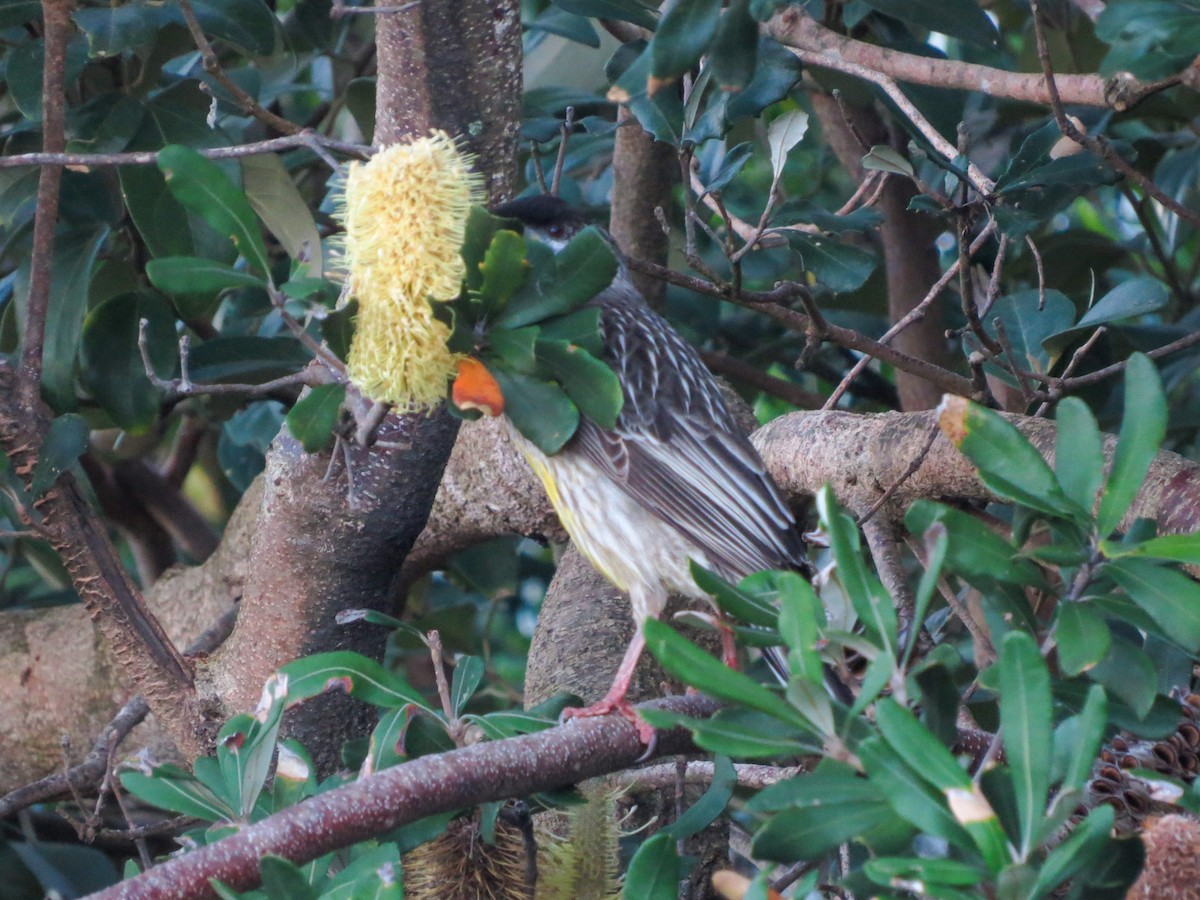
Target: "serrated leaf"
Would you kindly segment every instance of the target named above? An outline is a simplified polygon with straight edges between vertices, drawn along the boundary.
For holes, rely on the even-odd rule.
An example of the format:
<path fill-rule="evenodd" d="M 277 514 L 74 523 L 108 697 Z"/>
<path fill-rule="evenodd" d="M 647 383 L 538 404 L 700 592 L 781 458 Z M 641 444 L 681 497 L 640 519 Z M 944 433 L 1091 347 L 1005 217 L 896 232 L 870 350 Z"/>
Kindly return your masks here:
<path fill-rule="evenodd" d="M 1066 761 L 1062 777 L 1061 790 L 1081 790 L 1090 776 L 1102 742 L 1107 722 L 1107 699 L 1103 687 L 1097 684 L 1091 684 L 1083 709 L 1079 714 L 1064 721 L 1055 732 L 1056 755 L 1060 747 L 1060 733 L 1062 754 Z"/>
<path fill-rule="evenodd" d="M 151 776 L 137 771 L 125 771 L 120 774 L 120 780 L 125 789 L 142 800 L 158 808 L 194 817 L 211 822 L 227 821 L 236 818 L 234 811 L 220 798 L 191 775 L 173 766 L 155 767 Z"/>
<path fill-rule="evenodd" d="M 565 341 L 579 346 L 598 359 L 603 353 L 603 340 L 600 328 L 601 311 L 597 308 L 593 307 L 578 310 L 568 314 L 550 319 L 540 325 L 540 336 L 548 340 Z"/>
<path fill-rule="evenodd" d="M 1165 560 L 1200 566 L 1200 531 L 1188 534 L 1175 534 L 1158 536 L 1135 544 L 1115 543 L 1107 541 L 1102 542 L 1102 551 L 1107 558 L 1114 559 L 1130 557 Z"/>
<path fill-rule="evenodd" d="M 1166 433 L 1167 409 L 1161 381 L 1154 363 L 1143 354 L 1135 353 L 1128 359 L 1124 381 L 1124 411 L 1116 449 L 1107 483 L 1102 494 L 1096 526 L 1101 536 L 1107 536 L 1117 527 L 1136 496 Z"/>
<path fill-rule="evenodd" d="M 537 359 L 535 351 L 541 332 L 540 326 L 526 326 L 513 329 L 498 328 L 491 329 L 488 335 L 488 348 L 508 369 L 528 375 L 537 374 Z"/>
<path fill-rule="evenodd" d="M 518 431 L 543 452 L 550 455 L 557 453 L 577 430 L 580 412 L 560 386 L 499 367 L 489 369 L 499 385 L 504 401 L 504 411 Z"/>
<path fill-rule="evenodd" d="M 1045 896 L 1060 884 L 1092 866 L 1099 860 L 1110 840 L 1115 814 L 1113 807 L 1107 804 L 1101 804 L 1090 811 L 1087 817 L 1072 830 L 1070 835 L 1050 852 L 1040 867 L 1031 896 Z"/>
<path fill-rule="evenodd" d="M 713 776 L 705 793 L 688 808 L 678 819 L 664 830 L 676 840 L 684 840 L 699 833 L 719 817 L 728 805 L 737 784 L 737 774 L 730 757 L 718 754 L 714 760 Z"/>
<path fill-rule="evenodd" d="M 539 323 L 543 319 L 571 312 L 609 286 L 617 270 L 617 263 L 611 247 L 595 228 L 589 227 L 574 238 L 554 257 L 554 275 L 549 279 L 541 277 L 541 269 L 535 257 L 537 253 L 550 254 L 549 249 L 536 242 L 526 246 L 537 275 L 518 292 L 495 320 L 495 327 L 512 328 Z"/>
<path fill-rule="evenodd" d="M 856 752 L 867 774 L 873 795 L 885 801 L 894 813 L 922 831 L 940 838 L 961 849 L 970 850 L 974 845 L 970 836 L 949 812 L 944 802 L 920 775 L 915 771 L 880 737 L 871 737 L 857 745 Z"/>
<path fill-rule="evenodd" d="M 316 453 L 322 450 L 330 443 L 342 404 L 345 398 L 345 384 L 327 384 L 314 387 L 291 408 L 285 420 L 290 431 L 307 453 Z"/>
<path fill-rule="evenodd" d="M 536 343 L 537 363 L 560 383 L 581 414 L 607 430 L 615 427 L 624 402 L 624 394 L 619 378 L 607 364 L 576 345 L 565 342 L 542 339 Z"/>
<path fill-rule="evenodd" d="M 773 178 L 777 181 L 782 174 L 789 153 L 804 137 L 808 129 L 809 119 L 807 113 L 801 110 L 791 110 L 773 120 L 769 126 L 767 135 Z"/>
<path fill-rule="evenodd" d="M 804 268 L 812 273 L 819 282 L 834 292 L 843 293 L 857 290 L 868 280 L 876 265 L 876 257 L 867 251 L 822 235 L 815 236 L 795 231 L 788 231 L 786 236 L 790 247 L 800 255 Z"/>
<path fill-rule="evenodd" d="M 667 7 L 650 45 L 652 64 L 652 77 L 657 81 L 669 82 L 692 70 L 707 48 L 716 30 L 721 11 L 721 0 L 674 0 Z"/>
<path fill-rule="evenodd" d="M 649 724 L 659 730 L 679 726 L 689 729 L 697 746 L 715 753 L 721 753 L 742 758 L 757 758 L 795 755 L 820 751 L 819 743 L 795 727 L 765 714 L 744 708 L 730 707 L 721 710 L 710 719 L 696 719 L 663 710 L 641 709 L 638 714 Z"/>
<path fill-rule="evenodd" d="M 310 884 L 304 871 L 289 860 L 268 853 L 259 859 L 259 869 L 262 881 L 262 888 L 270 900 L 315 900 L 319 895 L 318 891 Z"/>
<path fill-rule="evenodd" d="M 269 271 L 269 261 L 264 242 L 251 206 L 245 195 L 228 178 L 219 166 L 189 147 L 170 145 L 158 152 L 158 165 L 173 196 L 186 207 L 202 216 L 214 229 L 231 239 L 252 269 L 265 276 Z"/>
<path fill-rule="evenodd" d="M 719 608 L 739 620 L 764 628 L 776 628 L 778 619 L 778 610 L 749 591 L 744 591 L 730 584 L 719 576 L 700 565 L 693 560 L 689 560 L 689 571 L 697 587 L 712 597 Z"/>
<path fill-rule="evenodd" d="M 489 313 L 501 310 L 511 297 L 525 282 L 529 275 L 530 265 L 526 259 L 525 240 L 514 231 L 500 230 L 493 237 L 484 256 L 481 268 L 482 280 L 478 289 L 485 311 Z"/>
<path fill-rule="evenodd" d="M 1153 663 L 1140 646 L 1118 635 L 1114 635 L 1108 654 L 1101 662 L 1088 671 L 1089 677 L 1106 688 L 1111 697 L 1124 701 L 1139 719 L 1146 718 L 1154 706 L 1157 692 L 1157 676 Z"/>
<path fill-rule="evenodd" d="M 1019 860 L 1027 861 L 1037 844 L 1036 838 L 1045 815 L 1052 746 L 1045 740 L 1052 727 L 1049 673 L 1033 638 L 1025 632 L 1014 631 L 1004 636 L 999 648 L 1000 717 L 1005 749 L 1015 790 L 1020 826 Z"/>
<path fill-rule="evenodd" d="M 748 0 L 732 0 L 721 17 L 709 47 L 708 67 L 720 88 L 727 91 L 745 88 L 754 78 L 758 57 L 758 24 L 750 14 Z"/>
<path fill-rule="evenodd" d="M 724 155 L 718 168 L 711 179 L 705 184 L 704 188 L 707 193 L 718 193 L 730 183 L 745 166 L 753 154 L 753 145 L 749 142 L 742 142 L 729 149 Z"/>

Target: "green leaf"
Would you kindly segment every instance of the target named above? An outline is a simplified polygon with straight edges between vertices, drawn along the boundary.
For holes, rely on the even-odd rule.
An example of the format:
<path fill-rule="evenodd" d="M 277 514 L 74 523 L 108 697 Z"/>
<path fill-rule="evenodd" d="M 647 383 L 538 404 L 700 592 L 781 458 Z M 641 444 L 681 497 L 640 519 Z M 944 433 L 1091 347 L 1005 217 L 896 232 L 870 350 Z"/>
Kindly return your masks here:
<path fill-rule="evenodd" d="M 1035 289 L 1026 289 L 1002 296 L 993 304 L 984 324 L 985 330 L 991 337 L 998 339 L 997 319 L 1003 324 L 1004 332 L 1010 342 L 1015 360 L 1005 358 L 1005 362 L 1039 374 L 1048 375 L 1056 363 L 1065 345 L 1053 343 L 1050 338 L 1073 326 L 1076 312 L 1074 304 L 1061 292 L 1051 289 L 1042 293 Z M 1015 377 L 1005 368 L 989 363 L 986 367 L 987 371 L 1013 386 L 1019 386 Z"/>
<path fill-rule="evenodd" d="M 830 542 L 837 564 L 837 570 L 857 613 L 869 636 L 879 642 L 884 652 L 894 656 L 897 643 L 898 622 L 892 601 L 877 579 L 869 574 L 863 559 L 857 527 L 851 517 L 838 506 L 830 488 L 826 485 L 819 490 L 816 498 L 821 520 L 829 534 Z"/>
<path fill-rule="evenodd" d="M 146 266 L 146 273 L 152 285 L 170 295 L 208 295 L 213 296 L 226 289 L 246 286 L 262 288 L 266 286 L 262 277 L 238 270 L 215 260 L 192 257 L 166 257 L 149 261 Z"/>
<path fill-rule="evenodd" d="M 56 412 L 70 412 L 78 407 L 76 387 L 77 359 L 83 323 L 88 307 L 89 288 L 96 259 L 109 234 L 108 227 L 101 227 L 60 232 L 55 238 L 51 266 L 51 278 L 45 328 L 41 390 L 43 396 Z M 20 312 L 19 322 L 24 323 L 29 286 L 29 262 L 25 261 L 15 272 L 13 288 Z"/>
<path fill-rule="evenodd" d="M 721 610 L 749 624 L 765 628 L 776 628 L 778 619 L 778 610 L 770 603 L 761 598 L 751 591 L 739 589 L 693 560 L 689 560 L 689 571 L 697 587 L 711 596 Z"/>
<path fill-rule="evenodd" d="M 319 233 L 313 215 L 281 157 L 275 154 L 262 154 L 241 158 L 240 163 L 246 196 L 254 211 L 287 252 L 291 259 L 297 262 L 305 261 L 308 273 L 319 277 L 323 271 L 322 249 Z"/>
<path fill-rule="evenodd" d="M 413 715 L 413 707 L 407 705 L 384 712 L 372 731 L 368 746 L 368 759 L 372 771 L 379 771 L 399 764 L 407 760 L 405 740 Z"/>
<path fill-rule="evenodd" d="M 1049 673 L 1033 638 L 1025 632 L 1014 631 L 1004 636 L 999 649 L 1000 717 L 1005 749 L 1015 789 L 1020 825 L 1020 861 L 1027 861 L 1037 844 L 1036 837 L 1045 815 L 1051 758 L 1051 745 L 1046 739 L 1052 726 Z"/>
<path fill-rule="evenodd" d="M 139 324 L 143 318 L 147 321 L 147 353 L 156 372 L 169 373 L 174 371 L 178 355 L 173 313 L 168 302 L 156 292 L 141 291 L 116 295 L 97 306 L 85 318 L 80 345 L 80 381 L 120 428 L 136 433 L 149 429 L 157 419 L 162 398 L 161 392 L 147 377 L 138 344 Z"/>
<path fill-rule="evenodd" d="M 62 472 L 72 467 L 87 448 L 90 430 L 85 420 L 77 414 L 67 414 L 53 419 L 44 439 L 31 476 L 30 493 L 35 500 L 52 487 Z"/>
<path fill-rule="evenodd" d="M 819 745 L 804 732 L 774 717 L 749 709 L 732 707 L 721 710 L 710 719 L 696 719 L 662 710 L 640 709 L 638 714 L 658 730 L 679 726 L 691 731 L 697 746 L 710 751 L 740 758 L 757 758 L 795 755 L 820 751 Z"/>
<path fill-rule="evenodd" d="M 341 691 L 373 705 L 387 709 L 411 704 L 432 714 L 432 710 L 425 702 L 422 696 L 399 675 L 383 668 L 378 662 L 352 651 L 333 651 L 300 658 L 281 667 L 279 672 L 288 678 L 288 706 L 294 705 L 306 699 L 331 691 Z"/>
<path fill-rule="evenodd" d="M 950 859 L 932 859 L 881 857 L 866 861 L 863 872 L 876 883 L 885 886 L 892 886 L 899 882 L 910 883 L 915 881 L 923 884 L 961 886 L 972 886 L 984 880 L 986 874 L 973 866 Z"/>
<path fill-rule="evenodd" d="M 637 0 L 555 0 L 555 5 L 564 11 L 591 18 L 606 19 L 613 19 L 630 22 L 653 32 L 657 24 L 657 17 L 647 5 Z"/>
<path fill-rule="evenodd" d="M 868 776 L 872 795 L 886 802 L 891 808 L 892 812 L 922 831 L 943 839 L 959 849 L 970 851 L 975 847 L 971 837 L 949 812 L 944 799 L 931 789 L 926 781 L 879 737 L 872 737 L 859 743 L 856 752 Z"/>
<path fill-rule="evenodd" d="M 528 238 L 532 245 L 526 249 L 538 275 L 527 282 L 495 320 L 494 327 L 513 328 L 539 323 L 543 319 L 570 312 L 609 286 L 617 270 L 617 263 L 611 247 L 595 228 L 589 227 L 574 238 L 554 258 L 554 275 L 548 279 L 541 277 L 533 246 L 548 254 L 548 248 Z"/>
<path fill-rule="evenodd" d="M 953 398 L 944 400 L 939 409 L 939 425 L 950 440 L 977 467 L 981 479 L 988 488 L 1003 498 L 1041 512 L 1082 522 L 1091 522 L 1090 511 L 1085 510 L 1067 496 L 1046 461 L 1017 428 L 998 414 L 972 402 Z"/>
<path fill-rule="evenodd" d="M 259 869 L 262 880 L 262 887 L 270 900 L 316 900 L 320 893 L 308 881 L 306 874 L 301 868 L 290 861 L 278 856 L 267 854 L 259 859 Z"/>
<path fill-rule="evenodd" d="M 787 237 L 789 244 L 801 257 L 804 268 L 812 273 L 819 282 L 833 291 L 839 293 L 855 291 L 863 285 L 870 276 L 877 264 L 873 254 L 859 248 L 833 240 L 824 236 L 815 236 L 789 230 Z"/>
<path fill-rule="evenodd" d="M 365 900 L 370 897 L 379 900 L 399 900 L 402 896 L 400 873 L 400 852 L 396 843 L 388 842 L 378 846 L 358 845 L 364 847 L 355 858 L 326 884 L 321 894 L 322 900 Z"/>
<path fill-rule="evenodd" d="M 525 239 L 514 231 L 500 230 L 495 233 L 486 252 L 480 269 L 482 278 L 478 291 L 488 313 L 502 310 L 512 296 L 527 280 L 531 267 L 526 258 Z"/>
<path fill-rule="evenodd" d="M 995 47 L 999 40 L 999 35 L 993 22 L 973 0 L 864 0 L 866 5 L 887 15 L 922 28 L 940 32 L 988 48 Z"/>
<path fill-rule="evenodd" d="M 903 154 L 888 145 L 874 145 L 861 161 L 862 168 L 869 170 L 878 170 L 911 178 L 915 173 L 912 164 Z"/>
<path fill-rule="evenodd" d="M 503 366 L 526 375 L 537 375 L 537 361 L 535 350 L 541 331 L 540 326 L 526 326 L 512 329 L 502 328 L 492 329 L 488 335 L 488 350 L 502 362 Z"/>
<path fill-rule="evenodd" d="M 877 704 L 877 720 L 880 731 L 891 747 L 908 765 L 921 774 L 924 779 L 940 790 L 945 791 L 953 788 L 966 789 L 971 788 L 971 779 L 946 747 L 939 743 L 911 713 L 889 697 Z"/>
<path fill-rule="evenodd" d="M 264 242 L 251 206 L 245 195 L 231 182 L 219 166 L 189 147 L 170 145 L 159 151 L 158 165 L 173 196 L 187 208 L 201 215 L 216 230 L 231 239 L 252 269 L 263 275 L 269 273 L 269 261 Z"/>
<path fill-rule="evenodd" d="M 1090 328 L 1114 321 L 1141 316 L 1162 309 L 1169 301 L 1168 289 L 1161 281 L 1147 276 L 1138 276 L 1122 282 L 1097 301 L 1087 313 L 1077 323 L 1077 328 Z"/>
<path fill-rule="evenodd" d="M 1154 363 L 1143 354 L 1135 353 L 1128 358 L 1124 381 L 1124 411 L 1116 449 L 1108 481 L 1102 494 L 1096 527 L 1103 538 L 1113 532 L 1132 503 L 1165 436 L 1167 419 L 1166 402 L 1160 378 Z"/>
<path fill-rule="evenodd" d="M 948 539 L 946 557 L 949 567 L 973 583 L 992 583 L 997 580 L 1022 585 L 1038 585 L 1042 579 L 1033 563 L 1017 556 L 1015 548 L 976 518 L 964 512 L 930 501 L 922 499 L 914 502 L 905 515 L 905 525 L 911 533 L 922 534 L 939 523 L 944 527 Z"/>
<path fill-rule="evenodd" d="M 465 280 L 469 291 L 479 291 L 483 282 L 483 267 L 485 257 L 497 233 L 510 221 L 493 215 L 481 206 L 475 205 L 469 210 L 461 254 L 465 267 Z"/>
<path fill-rule="evenodd" d="M 229 821 L 236 818 L 234 811 L 220 798 L 191 775 L 173 766 L 160 766 L 154 768 L 152 776 L 136 771 L 125 771 L 120 774 L 121 783 L 127 791 L 155 807 L 212 822 Z"/>
<path fill-rule="evenodd" d="M 803 677 L 815 685 L 823 684 L 824 670 L 817 648 L 826 621 L 824 608 L 813 587 L 796 573 L 787 573 L 794 577 L 787 582 L 790 589 L 781 592 L 779 598 L 778 629 L 788 649 L 788 661 L 792 674 Z"/>
<path fill-rule="evenodd" d="M 273 338 L 253 336 L 215 337 L 198 345 L 193 344 L 190 356 L 190 378 L 199 383 L 260 383 L 299 371 L 312 359 L 309 351 L 293 338 Z"/>
<path fill-rule="evenodd" d="M 196 16 L 205 33 L 230 41 L 257 55 L 268 55 L 274 50 L 276 37 L 274 17 L 270 9 L 260 0 L 192 0 Z"/>
<path fill-rule="evenodd" d="M 797 727 L 805 728 L 812 727 L 792 706 L 744 673 L 732 670 L 675 632 L 669 625 L 650 618 L 643 625 L 647 647 L 667 673 L 715 698 L 735 703 L 754 709 Z"/>
<path fill-rule="evenodd" d="M 1082 712 L 1063 721 L 1055 731 L 1054 740 L 1056 764 L 1061 763 L 1061 791 L 1082 790 L 1091 773 L 1103 739 L 1108 716 L 1107 698 L 1103 687 L 1097 684 L 1091 684 Z"/>
<path fill-rule="evenodd" d="M 338 358 L 345 361 L 348 355 L 355 328 L 358 309 L 358 299 L 350 299 L 346 305 L 328 314 L 321 322 L 322 337 Z"/>
<path fill-rule="evenodd" d="M 327 384 L 314 387 L 291 408 L 285 420 L 290 431 L 307 453 L 316 453 L 324 449 L 331 441 L 346 391 L 344 384 Z"/>
<path fill-rule="evenodd" d="M 551 455 L 559 451 L 575 432 L 579 422 L 579 410 L 559 386 L 498 367 L 488 369 L 497 380 L 505 403 L 505 413 L 520 433 L 546 454 Z"/>
<path fill-rule="evenodd" d="M 711 177 L 705 181 L 705 193 L 720 193 L 742 170 L 753 155 L 753 145 L 749 142 L 743 142 L 732 147 L 724 154 L 718 167 Z"/>
<path fill-rule="evenodd" d="M 1083 400 L 1069 396 L 1059 403 L 1056 413 L 1055 473 L 1065 494 L 1083 509 L 1089 512 L 1095 508 L 1096 497 L 1103 483 L 1104 456 L 1102 438 L 1094 416 Z"/>
<path fill-rule="evenodd" d="M 599 358 L 603 352 L 603 341 L 600 329 L 600 309 L 592 307 L 583 309 L 558 317 L 546 321 L 540 325 L 540 337 L 550 340 L 558 340 L 578 345 L 592 355 Z"/>
<path fill-rule="evenodd" d="M 1113 807 L 1107 804 L 1101 804 L 1091 810 L 1085 820 L 1073 828 L 1069 836 L 1049 853 L 1039 869 L 1032 896 L 1046 896 L 1056 887 L 1096 864 L 1109 845 L 1115 815 Z"/>
<path fill-rule="evenodd" d="M 484 664 L 481 658 L 474 656 L 465 656 L 460 659 L 455 667 L 452 679 L 451 692 L 451 708 L 455 716 L 461 715 L 466 705 L 477 689 L 484 675 Z"/>
<path fill-rule="evenodd" d="M 1082 602 L 1063 602 L 1057 607 L 1055 636 L 1058 646 L 1059 666 L 1066 675 L 1077 675 L 1089 670 L 1097 664 L 1107 655 L 1111 645 L 1112 636 L 1104 619 L 1093 610 L 1089 604 Z"/>
<path fill-rule="evenodd" d="M 620 381 L 609 365 L 580 347 L 566 342 L 542 339 L 537 342 L 536 355 L 538 363 L 559 382 L 582 414 L 603 428 L 610 429 L 615 426 L 623 405 L 624 397 Z"/>
<path fill-rule="evenodd" d="M 673 823 L 665 829 L 675 840 L 684 840 L 697 834 L 718 818 L 724 811 L 733 795 L 733 791 L 737 784 L 737 773 L 729 756 L 717 755 L 714 760 L 713 776 L 708 788 L 700 798 L 694 803 Z"/>
<path fill-rule="evenodd" d="M 672 0 L 659 23 L 649 49 L 652 61 L 652 75 L 655 80 L 671 81 L 691 71 L 707 48 L 716 30 L 721 11 L 721 0 Z"/>
<path fill-rule="evenodd" d="M 1089 677 L 1105 687 L 1110 695 L 1125 702 L 1139 719 L 1145 719 L 1154 707 L 1157 691 L 1157 674 L 1153 663 L 1139 645 L 1114 634 L 1109 651 L 1105 658 L 1088 672 Z"/>
<path fill-rule="evenodd" d="M 649 838 L 640 846 L 630 862 L 625 876 L 622 896 L 642 900 L 677 900 L 682 865 L 676 851 L 675 841 L 669 833 L 662 831 Z"/>
<path fill-rule="evenodd" d="M 1106 541 L 1101 542 L 1102 551 L 1108 559 L 1118 559 L 1130 557 L 1165 560 L 1194 565 L 1200 565 L 1200 531 L 1187 534 L 1175 534 L 1158 536 L 1135 544 L 1117 543 Z"/>
<path fill-rule="evenodd" d="M 802 859 L 815 859 L 849 841 L 894 845 L 912 831 L 896 821 L 895 813 L 876 786 L 864 779 L 822 766 L 812 773 L 780 783 L 774 787 L 786 787 L 786 793 L 777 793 L 779 810 L 754 835 L 751 846 L 755 858 L 786 862 Z M 751 802 L 751 807 L 761 799 L 772 800 L 765 790 Z M 767 807 L 758 805 L 757 810 L 764 811 Z"/>
<path fill-rule="evenodd" d="M 708 67 L 719 86 L 726 91 L 744 88 L 751 82 L 756 70 L 758 45 L 758 25 L 749 12 L 749 0 L 732 0 L 718 22 L 715 33 L 709 47 Z"/>
<path fill-rule="evenodd" d="M 1157 565 L 1148 561 L 1137 559 L 1120 559 L 1107 564 L 1102 570 L 1124 590 L 1134 602 L 1153 618 L 1161 630 L 1162 635 L 1192 653 L 1200 652 L 1200 584 L 1178 570 Z"/>

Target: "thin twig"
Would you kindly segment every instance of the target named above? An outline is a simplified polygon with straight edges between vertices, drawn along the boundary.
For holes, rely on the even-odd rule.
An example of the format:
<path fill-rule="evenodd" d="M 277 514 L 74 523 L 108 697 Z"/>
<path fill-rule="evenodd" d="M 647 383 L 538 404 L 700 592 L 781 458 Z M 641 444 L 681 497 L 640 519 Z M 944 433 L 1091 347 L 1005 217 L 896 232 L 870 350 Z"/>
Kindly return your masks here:
<path fill-rule="evenodd" d="M 923 319 L 929 307 L 941 294 L 960 270 L 964 260 L 961 254 L 947 269 L 931 287 L 924 298 L 886 331 L 879 339 L 880 345 L 887 345 L 897 335 L 914 323 Z M 834 409 L 842 397 L 870 362 L 875 354 L 869 354 L 858 361 L 846 374 L 822 407 L 824 409 Z M 992 219 L 972 242 L 967 253 L 967 258 L 973 257 L 990 237 L 996 226 Z"/>
<path fill-rule="evenodd" d="M 226 90 L 245 111 L 269 127 L 283 134 L 297 134 L 302 131 L 301 127 L 281 117 L 261 106 L 258 101 L 244 90 L 224 72 L 217 55 L 196 16 L 190 0 L 178 0 L 180 11 L 196 45 L 201 54 L 204 69 L 212 78 Z"/>
<path fill-rule="evenodd" d="M 1046 288 L 1045 275 L 1042 257 L 1031 235 L 1026 234 L 1025 240 L 1034 257 L 1038 281 L 1038 311 L 1041 312 L 1045 310 L 1046 296 Z"/>
<path fill-rule="evenodd" d="M 1099 326 L 1073 354 L 1062 374 L 1062 379 L 1069 380 L 1071 374 L 1096 343 L 1107 331 L 1106 326 Z M 1049 392 L 1049 397 L 1045 400 L 1034 414 L 1034 418 L 1044 416 L 1055 403 L 1061 398 L 1061 394 L 1052 388 Z"/>
<path fill-rule="evenodd" d="M 62 165 L 47 164 L 42 166 L 38 183 L 33 230 L 28 293 L 17 389 L 23 405 L 31 409 L 38 402 L 43 363 L 46 322 L 51 290 L 54 237 L 56 231 L 62 173 Z M 42 89 L 42 140 L 44 153 L 59 153 L 65 146 L 65 129 L 66 51 L 71 29 L 72 0 L 46 0 L 42 3 L 44 24 L 44 55 Z"/>
<path fill-rule="evenodd" d="M 189 355 L 187 334 L 180 337 L 180 355 L 181 377 L 167 380 L 158 376 L 150 359 L 147 332 L 148 320 L 142 318 L 139 323 L 138 345 L 146 377 L 155 387 L 168 393 L 174 398 L 210 395 L 230 395 L 252 397 L 267 396 L 283 388 L 308 386 L 313 387 L 324 384 L 337 383 L 342 379 L 323 366 L 310 366 L 300 371 L 259 384 L 198 384 L 191 381 L 188 375 Z"/>
<path fill-rule="evenodd" d="M 1144 175 L 1120 156 L 1102 136 L 1085 134 L 1066 114 L 1053 71 L 1039 7 L 1037 0 L 1030 0 L 1038 55 L 1041 64 L 1055 119 L 1061 133 L 1087 149 L 1099 154 L 1105 161 L 1165 207 L 1194 226 L 1200 227 L 1200 214 L 1185 207 L 1155 184 L 1153 180 Z"/>
<path fill-rule="evenodd" d="M 265 140 L 215 148 L 197 148 L 197 152 L 209 159 L 227 159 L 266 154 L 303 147 L 315 150 L 317 146 L 355 158 L 366 159 L 371 155 L 371 148 L 365 145 L 336 140 L 309 130 Z M 51 165 L 68 166 L 74 169 L 85 169 L 132 165 L 154 165 L 158 158 L 158 150 L 120 153 L 91 153 L 37 152 L 0 157 L 0 169 Z"/>
<path fill-rule="evenodd" d="M 573 131 L 575 110 L 573 106 L 568 106 L 565 111 L 564 121 L 560 128 L 560 141 L 550 188 L 550 194 L 554 196 L 558 195 L 561 184 L 561 180 L 565 164 L 566 155 L 570 137 Z"/>

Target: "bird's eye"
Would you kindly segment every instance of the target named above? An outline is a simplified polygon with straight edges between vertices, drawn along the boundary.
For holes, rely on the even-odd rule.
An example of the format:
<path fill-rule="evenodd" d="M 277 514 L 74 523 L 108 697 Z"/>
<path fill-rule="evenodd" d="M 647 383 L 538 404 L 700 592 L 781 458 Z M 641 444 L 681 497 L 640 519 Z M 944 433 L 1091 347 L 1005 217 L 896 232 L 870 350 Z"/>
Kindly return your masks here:
<path fill-rule="evenodd" d="M 565 228 L 562 224 L 554 223 L 556 224 L 551 224 L 545 229 L 548 235 L 553 238 L 562 238 L 565 232 Z"/>

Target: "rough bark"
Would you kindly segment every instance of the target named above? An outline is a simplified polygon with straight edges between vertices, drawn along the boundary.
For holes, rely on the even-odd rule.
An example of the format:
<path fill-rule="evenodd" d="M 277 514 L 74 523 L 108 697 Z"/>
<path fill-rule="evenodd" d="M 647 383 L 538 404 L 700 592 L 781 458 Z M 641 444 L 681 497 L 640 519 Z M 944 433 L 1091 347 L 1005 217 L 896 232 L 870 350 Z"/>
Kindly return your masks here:
<path fill-rule="evenodd" d="M 640 126 L 626 107 L 621 107 L 618 115 L 621 126 L 617 131 L 612 165 L 613 183 L 609 230 L 625 255 L 666 265 L 670 242 L 654 210 L 659 206 L 669 216 L 672 200 L 672 189 L 678 178 L 679 169 L 676 149 L 673 145 L 657 141 Z M 655 309 L 661 310 L 666 291 L 666 282 L 634 271 L 633 282 Z"/>

